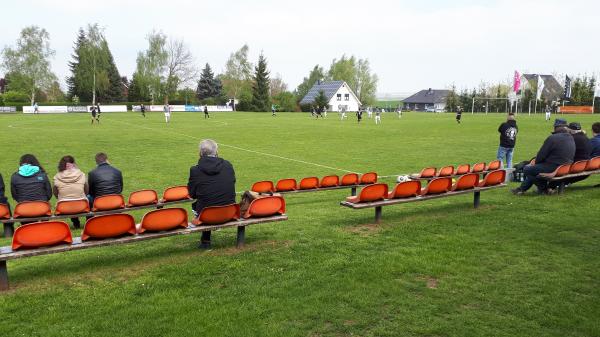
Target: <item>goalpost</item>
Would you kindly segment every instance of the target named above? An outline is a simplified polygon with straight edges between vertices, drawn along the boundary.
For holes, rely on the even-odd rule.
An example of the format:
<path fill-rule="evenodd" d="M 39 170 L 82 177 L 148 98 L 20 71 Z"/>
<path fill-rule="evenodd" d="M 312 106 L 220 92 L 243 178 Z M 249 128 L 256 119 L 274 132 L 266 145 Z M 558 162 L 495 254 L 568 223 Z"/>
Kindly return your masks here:
<path fill-rule="evenodd" d="M 505 104 L 505 112 L 508 112 L 509 98 L 486 97 L 485 97 L 473 97 L 472 100 L 472 114 L 474 114 L 474 108 L 476 99 L 477 100 L 481 100 L 485 101 L 485 113 L 488 114 L 489 110 L 489 101 L 492 100 L 502 100 L 506 101 Z M 511 107 L 512 109 L 512 105 L 511 103 Z"/>

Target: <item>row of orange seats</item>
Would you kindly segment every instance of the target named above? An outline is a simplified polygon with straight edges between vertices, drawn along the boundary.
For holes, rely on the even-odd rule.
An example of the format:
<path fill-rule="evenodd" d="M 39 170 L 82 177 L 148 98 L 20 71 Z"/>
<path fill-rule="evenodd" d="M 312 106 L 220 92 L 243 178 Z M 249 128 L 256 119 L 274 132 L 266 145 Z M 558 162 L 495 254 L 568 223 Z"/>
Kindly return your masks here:
<path fill-rule="evenodd" d="M 373 172 L 368 172 L 359 177 L 359 175 L 355 173 L 350 173 L 340 177 L 336 175 L 329 175 L 320 179 L 317 177 L 308 177 L 301 179 L 299 183 L 297 183 L 296 179 L 291 178 L 281 179 L 275 184 L 271 181 L 260 181 L 253 184 L 250 190 L 259 193 L 265 193 L 282 192 L 298 190 L 305 190 L 343 186 L 364 185 L 377 183 L 377 173 Z"/>
<path fill-rule="evenodd" d="M 472 166 L 469 164 L 465 164 L 459 165 L 455 168 L 454 166 L 444 166 L 438 170 L 434 167 L 427 167 L 422 170 L 419 174 L 414 176 L 421 178 L 426 178 L 441 177 L 457 175 L 462 175 L 470 173 L 479 173 L 489 171 L 497 170 L 501 168 L 501 160 L 495 160 L 487 164 L 484 162 L 477 163 Z"/>
<path fill-rule="evenodd" d="M 564 176 L 570 174 L 574 174 L 581 173 L 587 171 L 593 171 L 600 170 L 600 156 L 593 158 L 589 160 L 585 160 L 574 162 L 576 163 L 562 165 L 558 167 L 555 171 L 548 175 L 552 177 L 559 177 Z"/>
<path fill-rule="evenodd" d="M 422 188 L 421 181 L 417 180 L 402 182 L 397 184 L 394 188 L 392 192 L 388 192 L 388 188 L 387 184 L 379 183 L 370 185 L 363 188 L 358 196 L 347 197 L 346 201 L 354 203 L 380 201 L 386 199 L 397 199 L 410 198 L 422 196 L 441 194 L 456 191 L 460 191 L 472 189 L 479 187 L 486 187 L 498 185 L 504 183 L 506 175 L 506 170 L 495 170 L 486 175 L 482 181 L 479 181 L 479 173 L 468 173 L 459 177 L 453 185 L 452 177 L 438 177 L 431 180 L 424 189 Z"/>
<path fill-rule="evenodd" d="M 147 232 L 160 232 L 189 227 L 187 210 L 180 208 L 166 208 L 150 211 L 144 215 L 139 225 L 136 224 L 132 215 L 124 213 L 97 216 L 87 220 L 81 236 L 81 241 L 115 238 L 127 235 L 141 235 Z M 244 214 L 240 214 L 240 204 L 234 204 L 223 206 L 206 207 L 192 223 L 197 226 L 216 225 L 241 219 L 270 216 L 285 213 L 285 200 L 279 196 L 270 196 L 253 200 Z M 37 248 L 56 245 L 61 243 L 70 244 L 74 241 L 71 232 L 67 223 L 62 221 L 44 221 L 23 225 L 17 228 L 13 236 L 12 245 L 12 250 Z"/>
<path fill-rule="evenodd" d="M 187 186 L 176 186 L 167 188 L 164 192 L 162 199 L 159 200 L 157 191 L 148 189 L 132 192 L 126 205 L 123 195 L 106 195 L 95 198 L 91 210 L 94 212 L 129 208 L 134 207 L 152 205 L 160 203 L 178 201 L 190 199 Z M 50 216 L 53 214 L 50 203 L 45 201 L 27 201 L 16 204 L 12 218 L 28 218 Z M 54 210 L 54 215 L 66 215 L 88 213 L 90 212 L 90 206 L 87 199 L 80 199 L 78 200 L 66 200 L 57 202 L 56 206 Z M 10 219 L 10 210 L 8 206 L 4 204 L 0 204 L 0 219 Z"/>

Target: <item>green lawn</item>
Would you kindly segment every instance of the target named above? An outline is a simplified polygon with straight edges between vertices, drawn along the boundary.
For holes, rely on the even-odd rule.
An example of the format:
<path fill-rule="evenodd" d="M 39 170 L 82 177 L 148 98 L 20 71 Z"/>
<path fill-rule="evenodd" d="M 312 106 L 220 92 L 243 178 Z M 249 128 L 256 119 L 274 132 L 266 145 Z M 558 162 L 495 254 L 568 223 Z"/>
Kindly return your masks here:
<path fill-rule="evenodd" d="M 452 336 L 600 336 L 600 224 L 598 220 L 600 201 L 599 175 L 568 188 L 563 196 L 513 196 L 507 188 L 482 193 L 482 206 L 475 211 L 469 195 L 384 208 L 382 225 L 373 225 L 373 210 L 352 210 L 338 206 L 350 191 L 344 190 L 286 196 L 289 221 L 249 227 L 244 250 L 235 249 L 235 229 L 214 233 L 212 251 L 197 250 L 198 236 L 175 237 L 121 246 L 100 248 L 8 262 L 12 290 L 0 294 L 0 336 Z M 325 120 L 313 120 L 306 114 L 216 113 L 207 121 L 201 114 L 173 113 L 172 124 L 166 125 L 161 114 L 151 112 L 146 119 L 135 113 L 104 113 L 101 125 L 89 125 L 88 115 L 0 115 L 1 172 L 7 184 L 22 154 L 35 153 L 52 176 L 61 155 L 72 154 L 85 172 L 92 170 L 94 153 L 107 151 L 111 162 L 124 172 L 125 194 L 144 187 L 161 191 L 167 186 L 187 183 L 188 168 L 196 162 L 198 141 L 209 137 L 220 143 L 220 156 L 231 161 L 236 170 L 238 191 L 246 190 L 257 180 L 375 171 L 384 176 L 415 172 L 423 167 L 494 160 L 498 143 L 497 128 L 504 116 L 464 114 L 462 125 L 457 125 L 452 114 L 406 114 L 399 120 L 394 113 L 384 114 L 382 126 L 367 118 L 359 126 L 354 118 L 341 122 L 334 113 Z M 531 159 L 552 127 L 539 116 L 518 116 L 520 131 L 514 162 Z M 598 116 L 567 116 L 589 129 Z M 9 239 L 1 239 L 0 245 L 9 245 Z M 394 177 L 382 180 L 393 185 Z"/>

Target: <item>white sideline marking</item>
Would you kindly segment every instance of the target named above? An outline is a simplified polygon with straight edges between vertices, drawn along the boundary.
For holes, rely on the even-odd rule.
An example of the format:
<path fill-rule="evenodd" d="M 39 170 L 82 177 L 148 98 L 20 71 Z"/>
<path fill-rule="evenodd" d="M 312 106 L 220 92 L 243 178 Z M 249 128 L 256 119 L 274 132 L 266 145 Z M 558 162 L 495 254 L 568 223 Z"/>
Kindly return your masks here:
<path fill-rule="evenodd" d="M 219 142 L 219 146 L 222 146 L 238 150 L 261 155 L 268 156 L 280 159 L 311 165 L 329 169 L 334 170 L 340 171 L 348 173 L 356 173 L 361 174 L 360 172 L 352 171 L 333 167 L 320 164 L 292 158 L 285 157 L 269 153 L 252 150 L 232 145 L 226 144 Z M 198 140 L 202 138 L 182 133 L 169 130 L 156 129 L 141 125 L 137 125 L 122 121 L 118 120 L 114 120 L 114 121 L 132 126 L 143 128 L 153 131 L 169 132 L 178 135 L 187 137 L 193 139 Z"/>

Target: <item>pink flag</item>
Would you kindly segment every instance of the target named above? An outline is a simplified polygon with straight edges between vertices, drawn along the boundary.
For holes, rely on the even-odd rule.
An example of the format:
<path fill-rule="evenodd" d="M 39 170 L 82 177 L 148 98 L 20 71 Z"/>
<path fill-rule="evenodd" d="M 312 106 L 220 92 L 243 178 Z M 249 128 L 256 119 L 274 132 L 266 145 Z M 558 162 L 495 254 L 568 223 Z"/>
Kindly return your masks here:
<path fill-rule="evenodd" d="M 517 70 L 516 72 L 515 70 L 514 77 L 513 90 L 516 94 L 520 89 L 521 83 L 521 77 Z"/>

